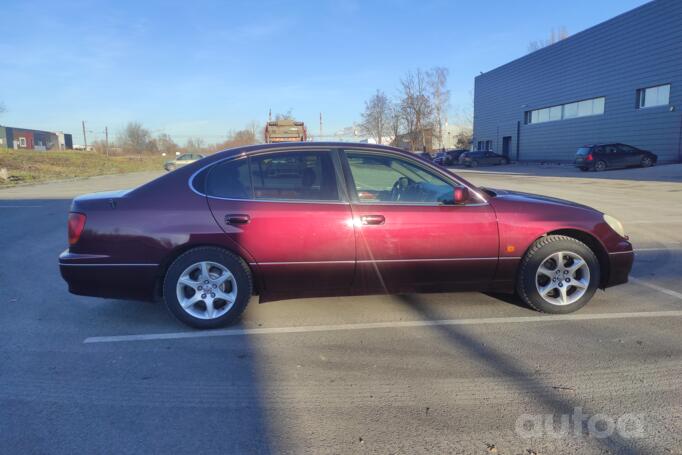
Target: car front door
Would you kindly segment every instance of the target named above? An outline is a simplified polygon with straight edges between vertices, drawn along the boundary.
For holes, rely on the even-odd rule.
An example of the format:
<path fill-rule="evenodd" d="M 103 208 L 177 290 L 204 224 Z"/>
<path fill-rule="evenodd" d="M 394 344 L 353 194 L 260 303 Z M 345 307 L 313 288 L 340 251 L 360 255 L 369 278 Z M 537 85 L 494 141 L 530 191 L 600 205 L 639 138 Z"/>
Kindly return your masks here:
<path fill-rule="evenodd" d="M 216 220 L 227 235 L 251 255 L 263 277 L 265 289 L 261 291 L 261 299 L 329 295 L 348 293 L 353 280 L 355 265 L 355 238 L 350 205 L 338 184 L 337 173 L 341 171 L 334 163 L 339 161 L 330 150 L 289 150 L 257 154 L 215 165 L 207 175 L 206 188 L 208 203 Z"/>
<path fill-rule="evenodd" d="M 489 205 L 474 193 L 469 204 L 453 205 L 453 191 L 456 181 L 406 157 L 348 148 L 344 153 L 344 167 L 351 196 L 357 248 L 357 274 L 358 284 L 371 292 L 402 292 L 436 290 L 479 289 L 491 281 L 498 261 L 498 232 L 495 214 Z"/>
<path fill-rule="evenodd" d="M 604 146 L 604 152 L 605 160 L 608 168 L 616 168 L 625 167 L 625 162 L 624 155 L 618 148 L 617 144 L 610 144 Z"/>
<path fill-rule="evenodd" d="M 623 166 L 635 166 L 640 164 L 641 160 L 641 154 L 639 150 L 635 148 L 628 145 L 622 144 L 618 144 L 618 147 L 623 158 Z"/>

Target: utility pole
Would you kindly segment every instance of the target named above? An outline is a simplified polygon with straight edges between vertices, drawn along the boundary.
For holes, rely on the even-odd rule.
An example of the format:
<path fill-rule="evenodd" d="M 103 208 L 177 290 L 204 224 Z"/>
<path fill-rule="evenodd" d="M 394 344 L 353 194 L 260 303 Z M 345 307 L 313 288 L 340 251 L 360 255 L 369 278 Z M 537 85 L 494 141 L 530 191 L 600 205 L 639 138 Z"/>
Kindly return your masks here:
<path fill-rule="evenodd" d="M 322 140 L 323 134 L 323 123 L 322 114 L 320 111 L 319 122 L 319 136 L 320 140 Z"/>
<path fill-rule="evenodd" d="M 272 110 L 271 108 L 269 109 L 268 120 L 269 122 L 272 121 Z"/>
<path fill-rule="evenodd" d="M 87 152 L 87 141 L 85 125 L 85 121 L 82 121 L 82 129 L 83 133 L 84 147 Z"/>
<path fill-rule="evenodd" d="M 108 134 L 108 128 L 109 127 L 105 126 L 105 151 L 107 158 L 108 156 L 109 147 Z"/>

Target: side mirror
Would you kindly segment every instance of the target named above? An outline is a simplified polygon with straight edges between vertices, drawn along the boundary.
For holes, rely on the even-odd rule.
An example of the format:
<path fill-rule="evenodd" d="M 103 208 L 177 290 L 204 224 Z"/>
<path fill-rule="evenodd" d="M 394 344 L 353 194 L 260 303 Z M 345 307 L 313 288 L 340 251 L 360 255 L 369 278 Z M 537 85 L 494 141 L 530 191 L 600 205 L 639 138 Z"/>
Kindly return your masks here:
<path fill-rule="evenodd" d="M 460 186 L 462 187 L 455 187 L 454 190 L 453 199 L 455 204 L 463 204 L 469 201 L 469 197 L 470 199 L 468 188 L 466 187 Z"/>

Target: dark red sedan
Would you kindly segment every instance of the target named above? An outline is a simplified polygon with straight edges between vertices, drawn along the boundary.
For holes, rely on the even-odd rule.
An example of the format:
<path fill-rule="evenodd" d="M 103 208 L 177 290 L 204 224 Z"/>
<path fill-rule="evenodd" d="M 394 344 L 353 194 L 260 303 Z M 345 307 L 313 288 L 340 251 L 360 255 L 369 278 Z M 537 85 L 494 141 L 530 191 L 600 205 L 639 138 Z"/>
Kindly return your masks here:
<path fill-rule="evenodd" d="M 191 326 L 208 329 L 235 321 L 255 293 L 261 302 L 304 297 L 468 290 L 515 293 L 536 310 L 552 313 L 571 313 L 587 303 L 596 290 L 626 282 L 633 262 L 632 248 L 619 221 L 588 207 L 542 196 L 479 188 L 460 177 L 413 155 L 390 147 L 342 143 L 293 143 L 254 146 L 223 151 L 177 170 L 133 190 L 80 196 L 73 201 L 68 221 L 69 247 L 59 258 L 61 273 L 73 294 L 151 300 L 162 297 L 173 314 Z"/>

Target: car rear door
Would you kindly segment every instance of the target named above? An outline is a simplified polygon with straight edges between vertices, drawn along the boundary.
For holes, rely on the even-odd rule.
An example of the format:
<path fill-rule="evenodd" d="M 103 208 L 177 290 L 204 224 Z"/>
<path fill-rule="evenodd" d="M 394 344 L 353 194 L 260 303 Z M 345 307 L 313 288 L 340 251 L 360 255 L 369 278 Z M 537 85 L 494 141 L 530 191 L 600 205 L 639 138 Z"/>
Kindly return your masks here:
<path fill-rule="evenodd" d="M 355 267 L 355 239 L 349 202 L 338 184 L 336 158 L 331 150 L 302 148 L 298 150 L 289 148 L 282 151 L 260 153 L 216 165 L 207 176 L 206 190 L 209 206 L 216 220 L 226 234 L 253 257 L 264 279 L 266 294 L 273 298 L 298 297 L 349 293 Z"/>
<path fill-rule="evenodd" d="M 496 218 L 492 209 L 484 200 L 474 197 L 469 204 L 460 205 L 448 204 L 452 198 L 454 181 L 406 157 L 358 149 L 347 149 L 344 153 L 344 167 L 351 196 L 354 222 L 356 229 L 358 283 L 371 291 L 392 292 L 462 289 L 480 289 L 491 281 L 498 261 L 498 234 Z"/>

